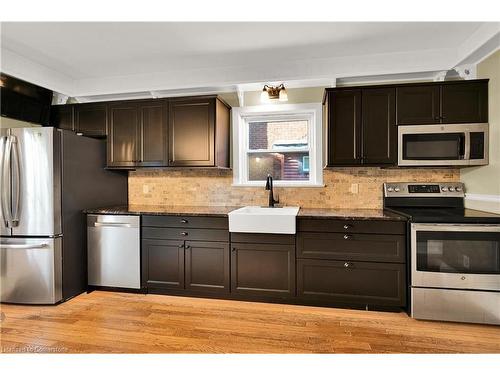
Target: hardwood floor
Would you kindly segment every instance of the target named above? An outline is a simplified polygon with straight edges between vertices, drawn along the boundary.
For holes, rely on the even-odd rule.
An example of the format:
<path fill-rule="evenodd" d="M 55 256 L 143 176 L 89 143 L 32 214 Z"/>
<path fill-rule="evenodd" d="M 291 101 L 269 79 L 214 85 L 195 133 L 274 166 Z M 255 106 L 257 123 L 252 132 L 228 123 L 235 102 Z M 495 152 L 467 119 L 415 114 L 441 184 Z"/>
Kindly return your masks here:
<path fill-rule="evenodd" d="M 417 321 L 410 318 L 404 313 L 392 313 L 231 301 L 150 295 L 142 295 L 96 291 L 90 294 L 84 294 L 58 306 L 32 306 L 0 305 L 2 316 L 0 342 L 1 351 L 5 353 L 28 352 L 89 353 L 307 353 L 500 353 L 500 327 L 495 326 Z"/>

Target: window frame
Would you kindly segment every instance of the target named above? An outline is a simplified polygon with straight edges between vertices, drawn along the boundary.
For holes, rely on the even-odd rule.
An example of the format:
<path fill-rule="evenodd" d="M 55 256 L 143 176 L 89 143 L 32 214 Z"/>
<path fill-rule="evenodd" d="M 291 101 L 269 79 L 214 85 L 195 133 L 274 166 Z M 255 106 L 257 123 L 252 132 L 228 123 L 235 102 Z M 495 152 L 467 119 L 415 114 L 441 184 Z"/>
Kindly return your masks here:
<path fill-rule="evenodd" d="M 248 155 L 255 152 L 262 153 L 305 151 L 309 151 L 309 180 L 297 180 L 293 181 L 275 180 L 273 186 L 282 187 L 323 187 L 323 175 L 322 171 L 323 165 L 322 138 L 323 134 L 322 117 L 322 103 L 307 103 L 305 104 L 280 104 L 243 107 L 233 107 L 232 112 L 232 123 L 233 143 L 232 148 L 233 186 L 265 186 L 265 181 L 248 181 Z M 308 147 L 287 147 L 264 150 L 249 150 L 249 135 L 248 126 L 249 122 L 270 121 L 292 121 L 295 120 L 305 120 L 309 121 L 308 132 Z"/>

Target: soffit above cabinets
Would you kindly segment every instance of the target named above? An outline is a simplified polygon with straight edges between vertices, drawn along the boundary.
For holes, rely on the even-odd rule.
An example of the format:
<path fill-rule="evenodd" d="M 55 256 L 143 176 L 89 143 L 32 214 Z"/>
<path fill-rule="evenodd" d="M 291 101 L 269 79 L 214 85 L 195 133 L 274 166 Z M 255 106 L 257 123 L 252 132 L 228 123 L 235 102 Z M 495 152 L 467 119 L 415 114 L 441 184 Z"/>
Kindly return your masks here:
<path fill-rule="evenodd" d="M 146 97 L 162 96 L 164 92 L 179 91 L 184 94 L 191 89 L 206 93 L 217 89 L 279 81 L 296 82 L 302 86 L 332 86 L 338 80 L 385 75 L 427 74 L 450 69 L 464 61 L 471 63 L 471 55 L 477 61 L 487 52 L 482 47 L 497 48 L 500 29 L 500 23 L 473 22 L 391 23 L 356 22 L 302 23 L 203 23 L 88 23 L 21 22 L 1 24 L 2 71 L 72 97 L 90 98 L 117 94 L 134 96 L 141 93 Z M 269 64 L 270 53 L 273 58 Z"/>

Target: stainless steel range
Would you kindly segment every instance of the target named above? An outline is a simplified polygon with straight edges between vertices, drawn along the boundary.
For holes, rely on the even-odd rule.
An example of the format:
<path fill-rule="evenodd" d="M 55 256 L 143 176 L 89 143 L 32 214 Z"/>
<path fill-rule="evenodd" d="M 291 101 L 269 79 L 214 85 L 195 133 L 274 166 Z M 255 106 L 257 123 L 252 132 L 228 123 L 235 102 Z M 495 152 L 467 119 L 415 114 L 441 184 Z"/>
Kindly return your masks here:
<path fill-rule="evenodd" d="M 384 208 L 408 217 L 410 236 L 409 252 L 410 268 L 410 296 L 411 316 L 417 319 L 442 320 L 494 324 L 500 324 L 500 215 L 464 208 L 464 185 L 460 183 L 385 183 L 384 188 Z"/>

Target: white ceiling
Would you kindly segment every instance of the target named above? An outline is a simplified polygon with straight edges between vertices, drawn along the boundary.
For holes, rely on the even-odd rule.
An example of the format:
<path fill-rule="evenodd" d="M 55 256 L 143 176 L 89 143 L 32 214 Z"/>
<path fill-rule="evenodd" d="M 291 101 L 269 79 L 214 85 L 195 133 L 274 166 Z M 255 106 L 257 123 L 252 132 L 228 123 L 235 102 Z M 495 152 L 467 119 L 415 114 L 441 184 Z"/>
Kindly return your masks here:
<path fill-rule="evenodd" d="M 45 22 L 41 23 L 1 23 L 1 70 L 72 96 L 90 96 L 149 91 L 180 90 L 242 86 L 269 81 L 334 82 L 345 77 L 431 72 L 450 69 L 469 57 L 487 43 L 500 44 L 500 23 L 463 22 L 405 23 L 312 23 L 308 22 L 300 23 L 113 23 L 63 23 Z"/>

